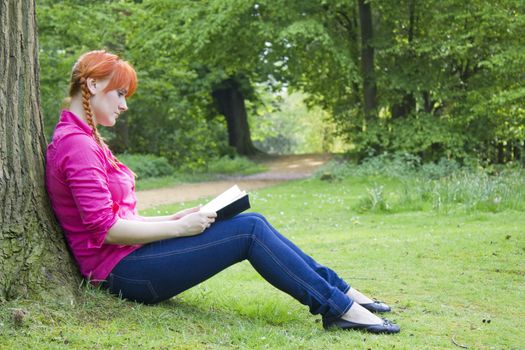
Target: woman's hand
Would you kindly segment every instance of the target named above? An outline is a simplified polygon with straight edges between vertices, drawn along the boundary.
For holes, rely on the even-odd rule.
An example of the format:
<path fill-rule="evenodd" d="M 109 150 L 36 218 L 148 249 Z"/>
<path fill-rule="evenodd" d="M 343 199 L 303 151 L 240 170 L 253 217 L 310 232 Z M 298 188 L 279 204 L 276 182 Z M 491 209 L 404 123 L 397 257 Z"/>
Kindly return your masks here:
<path fill-rule="evenodd" d="M 154 222 L 171 221 L 175 221 L 179 220 L 185 216 L 192 213 L 197 212 L 200 210 L 201 206 L 185 209 L 174 214 L 162 216 L 141 216 L 142 220 L 148 222 Z"/>
<path fill-rule="evenodd" d="M 176 213 L 171 216 L 171 220 L 178 220 L 184 217 L 189 214 L 196 212 L 197 212 L 200 210 L 201 206 L 197 206 L 197 207 L 190 208 L 182 210 Z"/>
<path fill-rule="evenodd" d="M 143 244 L 161 240 L 200 234 L 214 222 L 217 215 L 215 212 L 206 212 L 196 211 L 193 207 L 190 213 L 177 220 L 168 220 L 148 222 L 149 221 L 140 221 L 123 219 L 119 218 L 115 224 L 109 230 L 105 239 L 105 243 L 126 245 L 135 244 Z"/>
<path fill-rule="evenodd" d="M 180 219 L 179 218 L 179 222 L 182 226 L 182 229 L 185 235 L 196 235 L 202 233 L 206 229 L 214 222 L 217 215 L 215 212 L 208 212 L 194 211 L 187 214 Z"/>

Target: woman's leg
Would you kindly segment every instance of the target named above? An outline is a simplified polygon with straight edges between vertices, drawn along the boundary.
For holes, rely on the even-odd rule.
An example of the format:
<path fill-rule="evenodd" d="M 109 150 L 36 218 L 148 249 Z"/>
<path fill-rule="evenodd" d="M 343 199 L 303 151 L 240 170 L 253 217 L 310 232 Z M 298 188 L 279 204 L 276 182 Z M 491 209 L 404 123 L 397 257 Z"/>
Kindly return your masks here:
<path fill-rule="evenodd" d="M 270 224 L 264 216 L 258 213 L 245 213 L 239 215 L 248 216 L 255 216 L 263 220 L 274 233 L 278 237 L 301 257 L 306 263 L 329 283 L 348 295 L 352 299 L 360 304 L 374 303 L 374 301 L 354 288 L 351 288 L 349 284 L 340 277 L 339 277 L 337 273 L 331 269 L 318 263 L 311 257 L 305 253 L 298 247 L 279 232 Z"/>
<path fill-rule="evenodd" d="M 309 307 L 311 313 L 331 318 L 341 317 L 349 310 L 353 302 L 345 293 L 330 284 L 322 277 L 293 249 L 272 231 L 264 220 L 253 215 L 245 216 L 240 215 L 231 219 L 217 222 L 202 234 L 194 236 L 161 241 L 145 245 L 125 258 L 115 267 L 110 275 L 107 283 L 111 292 L 120 294 L 124 297 L 146 303 L 154 303 L 171 297 L 205 280 L 226 268 L 245 259 L 270 283 Z"/>
<path fill-rule="evenodd" d="M 264 216 L 258 213 L 245 213 L 238 216 L 254 216 L 259 218 L 264 221 L 269 228 L 276 236 L 299 256 L 315 271 L 322 277 L 331 285 L 337 288 L 344 293 L 348 293 L 350 289 L 350 285 L 344 281 L 341 277 L 338 276 L 336 272 L 329 268 L 318 263 L 311 257 L 305 253 L 298 247 L 292 242 L 284 236 L 271 225 Z"/>

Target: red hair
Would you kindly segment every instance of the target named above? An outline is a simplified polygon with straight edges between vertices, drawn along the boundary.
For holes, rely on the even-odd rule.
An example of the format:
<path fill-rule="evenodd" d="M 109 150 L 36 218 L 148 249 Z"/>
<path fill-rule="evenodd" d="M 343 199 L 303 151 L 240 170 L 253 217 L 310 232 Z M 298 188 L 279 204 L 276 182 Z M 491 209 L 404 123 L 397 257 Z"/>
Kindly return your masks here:
<path fill-rule="evenodd" d="M 89 78 L 100 80 L 109 78 L 110 80 L 104 92 L 106 92 L 117 89 L 127 89 L 126 97 L 130 97 L 135 91 L 137 87 L 137 78 L 135 70 L 128 62 L 123 60 L 118 56 L 107 52 L 103 50 L 94 50 L 86 53 L 79 57 L 73 67 L 70 84 L 70 90 L 69 94 L 71 98 L 81 90 L 81 85 Z"/>
<path fill-rule="evenodd" d="M 91 93 L 88 88 L 87 83 L 88 78 L 99 80 L 110 79 L 108 84 L 103 91 L 107 92 L 118 89 L 126 89 L 126 98 L 132 96 L 137 87 L 137 77 L 134 69 L 131 64 L 123 60 L 118 56 L 107 52 L 103 50 L 94 50 L 81 55 L 74 65 L 71 75 L 69 94 L 72 97 L 81 92 L 82 96 L 82 102 L 86 117 L 87 122 L 93 131 L 93 136 L 96 142 L 104 149 L 105 143 L 98 131 L 94 121 L 90 103 Z M 117 164 L 118 159 L 107 159 L 115 169 L 120 170 Z"/>

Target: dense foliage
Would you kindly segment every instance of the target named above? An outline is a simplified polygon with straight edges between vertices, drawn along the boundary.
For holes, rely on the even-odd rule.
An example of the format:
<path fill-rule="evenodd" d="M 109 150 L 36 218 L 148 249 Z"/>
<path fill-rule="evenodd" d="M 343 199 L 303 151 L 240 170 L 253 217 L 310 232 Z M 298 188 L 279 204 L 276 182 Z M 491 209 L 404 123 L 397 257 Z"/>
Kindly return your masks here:
<path fill-rule="evenodd" d="M 377 0 L 366 2 L 371 7 L 373 32 L 368 39 L 376 54 L 370 58 L 363 55 L 362 1 L 351 2 L 335 0 L 296 2 L 296 8 L 282 5 L 281 11 L 287 22 L 271 45 L 284 63 L 281 67 L 282 75 L 294 86 L 300 87 L 311 95 L 312 103 L 319 104 L 328 109 L 339 123 L 349 142 L 354 143 L 361 156 L 399 151 L 417 154 L 425 160 L 437 160 L 444 156 L 458 158 L 473 156 L 493 162 L 501 162 L 523 158 L 525 129 L 525 91 L 522 86 L 523 78 L 525 18 L 521 1 L 468 1 L 428 1 L 406 0 L 397 2 Z M 371 79 L 376 88 L 375 109 L 365 117 L 363 82 Z M 365 59 L 372 60 L 374 71 L 364 71 Z"/>
<path fill-rule="evenodd" d="M 228 152 L 225 142 L 225 127 L 217 120 L 206 120 L 206 90 L 197 88 L 198 83 L 189 67 L 184 66 L 188 63 L 171 57 L 159 43 L 166 38 L 161 31 L 154 37 L 138 31 L 142 27 L 137 25 L 137 21 L 146 21 L 147 12 L 133 3 L 98 1 L 87 2 L 67 1 L 61 2 L 41 1 L 38 13 L 40 36 L 40 56 L 42 71 L 42 100 L 48 136 L 56 122 L 62 100 L 67 93 L 67 77 L 75 59 L 83 52 L 94 49 L 105 48 L 122 56 L 133 63 L 138 73 L 140 88 L 128 103 L 129 111 L 122 116 L 114 130 L 101 130 L 115 152 L 146 153 L 166 157 L 174 166 L 192 169 L 203 166 L 206 160 Z M 159 18 L 158 25 L 163 25 Z"/>
<path fill-rule="evenodd" d="M 266 102 L 256 86 L 266 85 L 268 91 L 281 92 L 284 85 L 289 91 L 300 90 L 307 94 L 309 105 L 322 107 L 338 125 L 338 131 L 361 159 L 369 155 L 402 151 L 417 155 L 424 161 L 436 160 L 446 157 L 462 160 L 474 158 L 491 163 L 525 160 L 525 90 L 523 86 L 525 55 L 525 19 L 521 0 L 494 1 L 480 0 L 465 2 L 454 0 L 349 1 L 335 0 L 250 1 L 240 0 L 177 1 L 157 0 L 133 1 L 61 1 L 41 0 L 38 11 L 43 107 L 49 134 L 66 90 L 68 72 L 75 58 L 88 49 L 105 48 L 123 55 L 135 65 L 139 73 L 140 89 L 130 101 L 130 109 L 114 131 L 105 133 L 115 152 L 150 153 L 165 157 L 175 166 L 201 167 L 211 158 L 234 153 L 228 145 L 225 121 L 218 111 L 212 92 L 232 81 L 248 102 L 251 124 L 262 122 L 255 110 Z M 259 140 L 260 145 L 276 140 Z"/>
<path fill-rule="evenodd" d="M 121 162 L 131 169 L 135 175 L 137 179 L 154 178 L 173 175 L 174 169 L 169 163 L 166 158 L 151 155 L 129 154 L 121 154 L 118 158 Z"/>

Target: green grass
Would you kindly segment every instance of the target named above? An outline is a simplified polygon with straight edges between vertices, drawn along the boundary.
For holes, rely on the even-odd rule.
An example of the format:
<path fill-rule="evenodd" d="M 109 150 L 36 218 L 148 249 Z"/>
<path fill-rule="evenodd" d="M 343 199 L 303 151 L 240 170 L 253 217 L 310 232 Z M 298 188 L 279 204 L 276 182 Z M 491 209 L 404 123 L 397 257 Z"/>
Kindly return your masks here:
<path fill-rule="evenodd" d="M 459 349 L 451 339 L 471 349 L 522 349 L 525 336 L 525 217 L 521 211 L 507 209 L 496 212 L 473 210 L 467 211 L 436 211 L 426 207 L 423 211 L 376 212 L 372 211 L 357 212 L 356 205 L 376 183 L 385 184 L 386 191 L 402 191 L 402 183 L 385 179 L 349 178 L 335 182 L 308 180 L 288 183 L 251 193 L 253 210 L 263 213 L 283 233 L 319 261 L 335 269 L 343 278 L 368 295 L 387 301 L 394 309 L 388 317 L 401 325 L 401 334 L 392 336 L 372 335 L 360 332 L 323 331 L 319 316 L 310 315 L 307 308 L 265 282 L 247 262 L 238 264 L 167 302 L 154 306 L 146 306 L 117 299 L 95 289 L 82 287 L 82 296 L 76 301 L 13 301 L 0 305 L 0 349 L 78 349 L 431 349 Z M 20 308 L 29 312 L 21 325 L 15 326 L 11 317 L 14 308 Z M 149 209 L 145 214 L 156 215 L 181 209 L 178 205 Z"/>
<path fill-rule="evenodd" d="M 438 213 L 469 213 L 479 211 L 498 212 L 510 209 L 525 212 L 525 169 L 510 163 L 499 168 L 491 167 L 485 168 L 461 166 L 456 161 L 443 159 L 437 163 L 419 164 L 419 158 L 406 154 L 396 154 L 371 158 L 358 165 L 349 161 L 341 162 L 336 159 L 318 170 L 317 177 L 334 181 L 351 178 L 356 182 L 367 181 L 366 189 L 355 204 L 354 209 L 361 213 L 367 212 L 390 213 L 408 211 L 432 210 Z"/>

